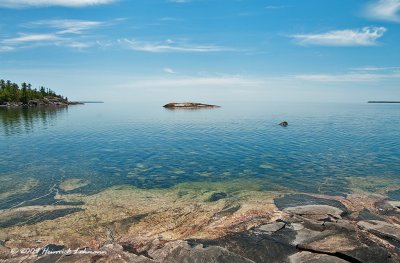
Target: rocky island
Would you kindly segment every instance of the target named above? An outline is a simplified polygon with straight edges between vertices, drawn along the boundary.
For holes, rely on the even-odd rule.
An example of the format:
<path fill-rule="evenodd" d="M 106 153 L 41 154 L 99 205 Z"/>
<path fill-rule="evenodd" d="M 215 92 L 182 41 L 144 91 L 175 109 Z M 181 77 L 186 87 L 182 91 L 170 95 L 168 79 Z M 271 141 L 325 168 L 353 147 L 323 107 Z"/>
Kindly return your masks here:
<path fill-rule="evenodd" d="M 195 109 L 212 108 L 218 108 L 221 106 L 207 104 L 190 102 L 177 103 L 173 102 L 174 103 L 169 103 L 163 106 L 164 108 L 171 109 Z"/>
<path fill-rule="evenodd" d="M 0 107 L 37 107 L 41 106 L 45 107 L 49 106 L 54 107 L 65 107 L 63 106 L 82 104 L 78 102 L 70 102 L 66 96 L 59 95 L 50 89 L 45 89 L 43 86 L 38 89 L 35 88 L 33 89 L 31 84 L 23 83 L 22 82 L 21 86 L 8 80 L 7 81 L 0 79 Z"/>

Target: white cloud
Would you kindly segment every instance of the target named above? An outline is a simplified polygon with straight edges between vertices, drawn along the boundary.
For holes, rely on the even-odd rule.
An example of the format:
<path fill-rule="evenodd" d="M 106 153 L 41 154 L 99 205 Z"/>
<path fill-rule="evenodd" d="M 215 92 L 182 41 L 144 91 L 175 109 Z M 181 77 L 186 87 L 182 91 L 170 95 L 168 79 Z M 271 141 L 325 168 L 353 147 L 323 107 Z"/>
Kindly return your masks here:
<path fill-rule="evenodd" d="M 80 50 L 93 46 L 95 44 L 91 43 L 83 42 L 78 39 L 61 37 L 56 34 L 20 34 L 18 37 L 11 38 L 0 40 L 0 44 L 6 45 L 0 51 L 10 51 L 19 49 L 24 48 L 31 48 L 45 46 L 60 46 L 72 48 Z"/>
<path fill-rule="evenodd" d="M 368 66 L 364 67 L 360 67 L 352 68 L 352 70 L 359 71 L 395 71 L 400 70 L 400 67 L 379 67 L 371 66 Z"/>
<path fill-rule="evenodd" d="M 20 34 L 20 36 L 13 38 L 6 39 L 2 41 L 3 43 L 10 44 L 16 44 L 32 42 L 36 42 L 51 41 L 59 40 L 62 39 L 54 34 Z"/>
<path fill-rule="evenodd" d="M 365 28 L 354 30 L 349 29 L 345 30 L 340 30 L 330 31 L 325 33 L 315 34 L 299 34 L 290 36 L 296 40 L 297 40 L 298 44 L 303 45 L 309 45 L 332 46 L 373 46 L 378 44 L 377 40 L 383 36 L 387 29 L 383 27 L 363 27 Z"/>
<path fill-rule="evenodd" d="M 0 46 L 0 52 L 7 52 L 15 50 L 15 48 L 10 46 Z"/>
<path fill-rule="evenodd" d="M 378 0 L 368 4 L 365 11 L 365 15 L 370 18 L 372 19 L 388 21 L 396 22 L 400 22 L 400 0 Z"/>
<path fill-rule="evenodd" d="M 175 74 L 178 73 L 171 68 L 163 68 L 163 71 L 166 73 L 171 74 Z"/>
<path fill-rule="evenodd" d="M 27 25 L 29 27 L 46 27 L 61 30 L 56 33 L 61 34 L 68 34 L 66 33 L 75 34 L 80 34 L 84 31 L 99 27 L 105 24 L 105 22 L 96 21 L 76 20 L 72 20 L 65 19 L 61 20 L 44 20 L 32 22 Z"/>
<path fill-rule="evenodd" d="M 115 0 L 0 0 L 0 7 L 14 8 L 37 7 L 57 6 L 72 7 L 80 7 L 98 5 L 104 4 L 108 4 L 117 1 Z"/>
<path fill-rule="evenodd" d="M 234 51 L 233 49 L 219 46 L 211 45 L 197 45 L 185 43 L 177 43 L 172 40 L 168 40 L 161 42 L 147 42 L 127 39 L 123 39 L 118 41 L 126 45 L 131 49 L 137 51 L 157 53 L 176 52 L 213 52 L 230 51 Z"/>
<path fill-rule="evenodd" d="M 363 82 L 380 81 L 390 79 L 400 79 L 400 73 L 375 74 L 361 73 L 344 73 L 342 74 L 313 74 L 295 75 L 294 78 L 299 80 L 315 82 L 326 82 L 324 83 L 331 82 Z"/>

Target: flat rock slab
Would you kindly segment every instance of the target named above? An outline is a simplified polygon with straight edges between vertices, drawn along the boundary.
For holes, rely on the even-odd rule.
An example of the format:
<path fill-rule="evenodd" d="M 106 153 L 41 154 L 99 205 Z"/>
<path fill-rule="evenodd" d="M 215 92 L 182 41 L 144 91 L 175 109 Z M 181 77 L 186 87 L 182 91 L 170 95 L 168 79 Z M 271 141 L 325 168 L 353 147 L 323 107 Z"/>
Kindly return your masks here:
<path fill-rule="evenodd" d="M 374 220 L 370 220 L 366 221 L 361 221 L 357 223 L 358 226 L 374 234 L 387 239 L 391 239 L 400 242 L 400 226 L 398 225 L 390 224 L 386 222 L 382 221 Z"/>
<path fill-rule="evenodd" d="M 302 194 L 287 194 L 289 195 L 285 195 L 282 197 L 276 198 L 274 201 L 275 205 L 281 210 L 286 209 L 284 208 L 292 207 L 310 205 L 325 205 L 338 208 L 344 212 L 348 212 L 347 208 L 340 202 L 336 200 L 324 199 Z"/>
<path fill-rule="evenodd" d="M 336 218 L 340 218 L 343 213 L 343 211 L 339 208 L 326 205 L 306 205 L 302 206 L 290 207 L 283 209 L 283 213 L 284 212 L 301 216 L 308 218 L 319 220 L 332 217 Z"/>
<path fill-rule="evenodd" d="M 324 254 L 318 254 L 304 251 L 295 254 L 289 257 L 289 262 L 292 263 L 306 263 L 304 262 L 311 263 L 348 263 L 349 261 L 336 257 Z"/>
<path fill-rule="evenodd" d="M 230 251 L 224 248 L 218 246 L 214 246 L 204 247 L 201 245 L 191 246 L 188 242 L 184 241 L 176 241 L 168 244 L 151 254 L 152 258 L 157 262 L 168 263 L 183 262 L 204 263 L 202 262 L 217 263 L 229 263 L 233 262 L 242 263 L 255 263 L 252 260 L 245 258 Z"/>
<path fill-rule="evenodd" d="M 267 224 L 263 225 L 258 228 L 258 230 L 269 233 L 272 233 L 280 230 L 285 227 L 286 224 L 283 222 L 273 222 L 275 223 Z"/>

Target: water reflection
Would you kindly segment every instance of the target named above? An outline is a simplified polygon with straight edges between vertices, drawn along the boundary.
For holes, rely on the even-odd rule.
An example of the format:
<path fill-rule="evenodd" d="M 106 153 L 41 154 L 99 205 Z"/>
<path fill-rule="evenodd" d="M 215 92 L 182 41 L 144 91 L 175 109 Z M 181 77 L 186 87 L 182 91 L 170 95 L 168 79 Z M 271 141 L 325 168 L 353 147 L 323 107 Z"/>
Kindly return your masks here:
<path fill-rule="evenodd" d="M 68 107 L 52 107 L 50 108 L 0 108 L 0 133 L 9 136 L 16 134 L 32 133 L 36 129 L 44 129 L 55 124 L 58 119 L 64 115 L 68 114 Z"/>

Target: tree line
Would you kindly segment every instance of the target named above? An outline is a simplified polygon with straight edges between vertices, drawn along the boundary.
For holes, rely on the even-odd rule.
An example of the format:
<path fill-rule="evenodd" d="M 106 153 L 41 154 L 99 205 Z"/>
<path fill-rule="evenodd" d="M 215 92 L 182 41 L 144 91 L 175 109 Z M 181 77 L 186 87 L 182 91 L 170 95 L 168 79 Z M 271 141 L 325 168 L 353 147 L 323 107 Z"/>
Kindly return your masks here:
<path fill-rule="evenodd" d="M 19 86 L 17 83 L 13 83 L 9 80 L 6 81 L 0 78 L 0 104 L 8 102 L 21 102 L 27 104 L 31 100 L 37 100 L 43 99 L 47 97 L 54 97 L 62 99 L 68 101 L 68 98 L 64 98 L 63 96 L 56 94 L 53 90 L 46 88 L 42 86 L 38 89 L 36 88 L 32 89 L 32 85 L 28 83 L 23 83 Z"/>

